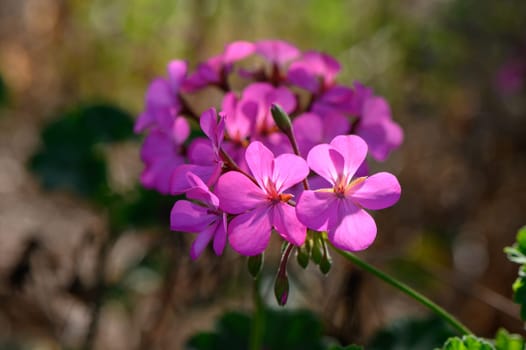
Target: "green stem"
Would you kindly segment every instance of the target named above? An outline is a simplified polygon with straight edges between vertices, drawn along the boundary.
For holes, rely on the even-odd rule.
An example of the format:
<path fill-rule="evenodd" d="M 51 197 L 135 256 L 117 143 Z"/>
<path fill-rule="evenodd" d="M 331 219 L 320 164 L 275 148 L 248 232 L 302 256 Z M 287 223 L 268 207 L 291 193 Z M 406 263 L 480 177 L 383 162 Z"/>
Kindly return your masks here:
<path fill-rule="evenodd" d="M 253 292 L 253 306 L 254 308 L 250 334 L 250 350 L 261 350 L 263 334 L 264 330 L 264 307 L 260 292 L 260 278 L 258 277 L 254 279 Z"/>
<path fill-rule="evenodd" d="M 452 315 L 429 299 L 413 289 L 404 283 L 385 273 L 364 261 L 354 254 L 339 249 L 335 247 L 330 243 L 329 243 L 335 251 L 348 260 L 350 260 L 353 264 L 374 275 L 385 282 L 398 289 L 404 293 L 428 308 L 440 317 L 460 333 L 464 335 L 472 335 L 473 333 Z"/>

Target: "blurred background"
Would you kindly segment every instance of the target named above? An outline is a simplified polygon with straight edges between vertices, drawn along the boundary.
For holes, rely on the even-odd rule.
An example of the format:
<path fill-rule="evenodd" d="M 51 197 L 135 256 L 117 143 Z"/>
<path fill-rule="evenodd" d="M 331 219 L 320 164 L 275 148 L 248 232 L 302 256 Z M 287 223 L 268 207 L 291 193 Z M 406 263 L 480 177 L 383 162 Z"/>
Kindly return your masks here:
<path fill-rule="evenodd" d="M 517 266 L 508 262 L 502 251 L 526 220 L 526 2 L 522 0 L 493 1 L 489 0 L 331 0 L 249 1 L 235 0 L 1 0 L 0 13 L 0 349 L 183 349 L 198 332 L 222 332 L 221 324 L 214 326 L 227 310 L 251 314 L 251 279 L 246 271 L 246 261 L 229 251 L 219 259 L 209 251 L 194 263 L 187 257 L 192 236 L 169 233 L 168 215 L 173 199 L 140 189 L 138 179 L 142 166 L 139 157 L 140 138 L 132 134 L 133 120 L 143 108 L 145 89 L 152 78 L 165 74 L 166 62 L 179 57 L 193 64 L 219 52 L 232 40 L 286 39 L 300 48 L 326 51 L 341 61 L 343 69 L 339 81 L 348 85 L 357 79 L 390 101 L 394 118 L 405 130 L 405 142 L 384 164 L 372 164 L 373 172 L 382 169 L 398 175 L 403 189 L 402 200 L 394 207 L 374 214 L 380 231 L 375 245 L 360 255 L 429 296 L 457 316 L 478 335 L 491 337 L 500 326 L 519 333 L 523 331 L 518 308 L 512 301 L 511 285 L 517 274 Z M 452 332 L 413 301 L 335 256 L 332 271 L 325 277 L 312 265 L 305 271 L 290 263 L 292 287 L 287 316 L 294 318 L 294 310 L 309 309 L 295 319 L 313 321 L 306 327 L 342 343 L 369 344 L 371 349 L 430 349 Z M 265 263 L 262 288 L 270 309 L 277 309 L 271 290 L 278 257 L 269 254 Z"/>

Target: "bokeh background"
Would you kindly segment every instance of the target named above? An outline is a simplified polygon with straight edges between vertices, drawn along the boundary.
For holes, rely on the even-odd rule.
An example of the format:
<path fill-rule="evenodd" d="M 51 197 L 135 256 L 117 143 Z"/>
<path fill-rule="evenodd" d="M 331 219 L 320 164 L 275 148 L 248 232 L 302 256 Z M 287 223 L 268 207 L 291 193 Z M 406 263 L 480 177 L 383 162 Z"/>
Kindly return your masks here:
<path fill-rule="evenodd" d="M 376 243 L 360 256 L 422 291 L 456 315 L 479 335 L 491 337 L 499 326 L 519 333 L 523 330 L 518 307 L 511 300 L 511 285 L 517 274 L 517 266 L 508 262 L 501 249 L 513 242 L 516 230 L 526 222 L 526 1 L 520 0 L 416 0 L 394 1 L 366 0 L 300 0 L 278 1 L 206 0 L 1 0 L 0 13 L 0 349 L 98 348 L 103 349 L 183 349 L 189 338 L 200 331 L 213 330 L 215 321 L 227 310 L 251 312 L 251 281 L 246 271 L 246 261 L 229 251 L 219 259 L 209 252 L 196 262 L 189 261 L 188 250 L 192 236 L 169 233 L 167 214 L 174 200 L 140 189 L 137 178 L 142 168 L 138 153 L 141 139 L 131 133 L 131 120 L 142 110 L 148 81 L 164 73 L 167 61 L 178 57 L 193 64 L 220 51 L 228 41 L 280 38 L 305 49 L 319 49 L 337 57 L 344 68 L 338 81 L 349 84 L 358 79 L 390 101 L 394 118 L 405 130 L 405 142 L 384 164 L 373 164 L 373 170 L 384 169 L 398 175 L 404 192 L 398 205 L 375 214 L 380 232 Z M 334 267 L 326 278 L 312 265 L 304 272 L 291 261 L 292 292 L 287 310 L 309 309 L 326 335 L 343 343 L 376 344 L 376 348 L 387 349 L 398 341 L 408 349 L 427 349 L 418 341 L 440 328 L 426 310 L 388 286 L 335 257 Z M 272 253 L 267 255 L 262 288 L 270 291 L 278 256 Z M 271 292 L 265 297 L 269 308 L 277 308 Z"/>

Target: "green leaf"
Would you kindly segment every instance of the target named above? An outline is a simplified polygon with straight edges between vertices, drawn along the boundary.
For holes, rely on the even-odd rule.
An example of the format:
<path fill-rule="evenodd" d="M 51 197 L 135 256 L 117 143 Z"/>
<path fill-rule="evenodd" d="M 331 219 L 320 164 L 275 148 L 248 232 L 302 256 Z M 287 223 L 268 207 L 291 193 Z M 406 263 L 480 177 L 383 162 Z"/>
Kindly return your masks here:
<path fill-rule="evenodd" d="M 299 310 L 295 311 L 281 310 L 264 310 L 264 331 L 262 349 L 283 350 L 324 350 L 321 322 L 310 311 Z M 247 350 L 252 318 L 246 314 L 235 312 L 228 312 L 222 316 L 216 326 L 216 331 L 199 333 L 191 337 L 186 345 L 186 349 L 199 350 Z M 335 349 L 357 350 L 362 348 L 350 347 L 336 347 Z"/>
<path fill-rule="evenodd" d="M 495 344 L 496 350 L 523 350 L 525 346 L 525 341 L 520 335 L 508 333 L 505 329 L 500 329 L 497 333 L 495 340 Z"/>
<path fill-rule="evenodd" d="M 517 303 L 521 305 L 520 315 L 522 320 L 526 322 L 526 226 L 523 226 L 518 232 L 516 238 L 517 242 L 511 247 L 506 247 L 504 250 L 509 260 L 522 265 L 519 270 L 518 277 L 513 284 L 512 287 L 514 294 L 513 300 Z"/>
<path fill-rule="evenodd" d="M 98 153 L 85 150 L 65 147 L 61 149 L 45 149 L 41 150 L 32 157 L 30 161 L 30 168 L 39 178 L 44 188 L 49 190 L 66 189 L 84 197 L 95 197 L 107 188 L 107 168 L 104 160 Z"/>
<path fill-rule="evenodd" d="M 525 255 L 515 246 L 511 247 L 505 247 L 503 251 L 507 254 L 507 258 L 511 261 L 520 264 L 525 264 L 526 262 L 526 255 Z"/>
<path fill-rule="evenodd" d="M 435 317 L 424 319 L 409 319 L 396 321 L 391 325 L 375 334 L 367 347 L 368 350 L 381 350 L 400 349 L 423 350 L 433 349 L 440 346 L 445 342 L 447 338 L 455 335 L 442 320 Z"/>
<path fill-rule="evenodd" d="M 489 342 L 482 338 L 474 337 L 476 336 L 469 335 L 462 338 L 455 337 L 447 340 L 443 347 L 438 350 L 495 350 L 495 347 Z"/>
<path fill-rule="evenodd" d="M 512 288 L 514 292 L 514 301 L 521 304 L 525 304 L 526 302 L 526 280 L 524 277 L 520 277 L 515 280 L 515 281 L 512 286 Z"/>
<path fill-rule="evenodd" d="M 519 250 L 524 254 L 526 254 L 526 225 L 522 227 L 518 231 L 516 239 L 517 241 Z"/>
<path fill-rule="evenodd" d="M 116 107 L 105 104 L 95 104 L 91 105 L 81 105 L 63 114 L 57 119 L 48 124 L 42 132 L 42 147 L 30 158 L 29 167 L 39 178 L 44 188 L 52 190 L 65 189 L 94 200 L 105 197 L 104 193 L 108 193 L 107 171 L 105 161 L 97 145 L 101 143 L 108 143 L 120 141 L 133 137 L 133 120 L 129 114 Z"/>
<path fill-rule="evenodd" d="M 333 346 L 332 346 L 327 350 L 363 350 L 364 348 L 360 346 L 356 345 L 349 345 L 344 347 L 335 345 Z"/>

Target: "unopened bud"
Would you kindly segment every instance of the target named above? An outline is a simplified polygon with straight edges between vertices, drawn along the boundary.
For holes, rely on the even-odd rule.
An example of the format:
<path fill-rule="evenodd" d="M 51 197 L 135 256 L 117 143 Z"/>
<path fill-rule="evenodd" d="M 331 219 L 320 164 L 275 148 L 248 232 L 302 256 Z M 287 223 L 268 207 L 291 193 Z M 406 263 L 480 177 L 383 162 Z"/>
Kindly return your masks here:
<path fill-rule="evenodd" d="M 264 256 L 262 252 L 261 254 L 249 257 L 248 260 L 247 264 L 248 270 L 251 276 L 255 279 L 258 277 L 262 269 L 263 266 Z"/>
<path fill-rule="evenodd" d="M 275 295 L 277 302 L 280 306 L 282 306 L 286 305 L 289 293 L 289 282 L 288 277 L 286 273 L 278 273 L 275 283 L 274 290 Z"/>
<path fill-rule="evenodd" d="M 291 131 L 292 125 L 291 120 L 288 114 L 277 104 L 272 104 L 271 109 L 271 113 L 274 121 L 281 131 L 287 134 Z"/>
<path fill-rule="evenodd" d="M 319 234 L 315 234 L 312 241 L 313 244 L 311 253 L 312 259 L 315 264 L 320 265 L 323 255 L 322 239 Z"/>
<path fill-rule="evenodd" d="M 297 248 L 296 255 L 297 261 L 300 266 L 305 269 L 308 265 L 310 258 L 310 241 L 306 239 L 305 244 Z"/>
<path fill-rule="evenodd" d="M 330 270 L 332 266 L 332 259 L 325 243 L 326 242 L 322 240 L 323 250 L 323 254 L 319 266 L 320 271 L 324 274 L 327 274 Z"/>

